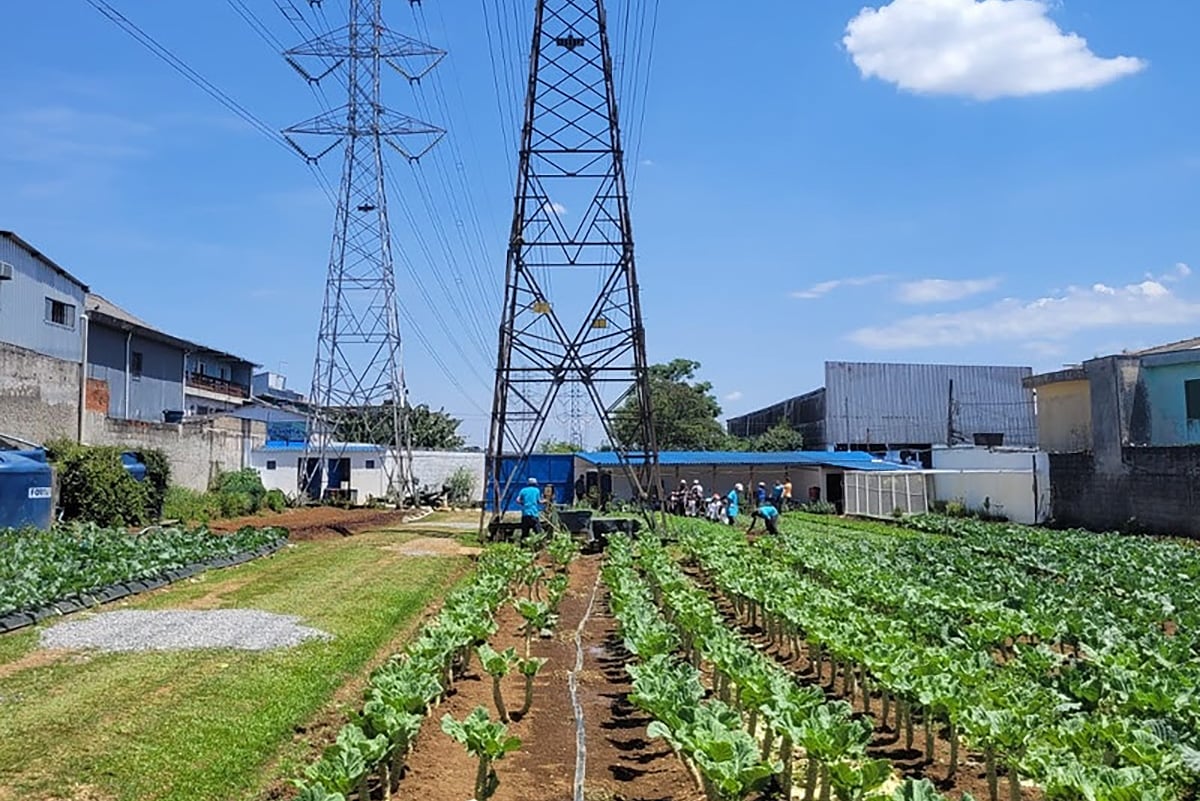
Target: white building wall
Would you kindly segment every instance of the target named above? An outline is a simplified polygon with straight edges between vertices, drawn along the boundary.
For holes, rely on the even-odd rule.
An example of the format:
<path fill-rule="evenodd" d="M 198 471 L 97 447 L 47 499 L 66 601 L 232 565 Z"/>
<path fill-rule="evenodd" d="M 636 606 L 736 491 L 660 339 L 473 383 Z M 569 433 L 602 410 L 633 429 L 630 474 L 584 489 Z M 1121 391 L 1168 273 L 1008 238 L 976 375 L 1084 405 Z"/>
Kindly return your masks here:
<path fill-rule="evenodd" d="M 474 478 L 473 501 L 482 501 L 485 477 L 485 455 L 480 452 L 435 451 L 413 451 L 412 473 L 419 488 L 439 491 L 459 468 L 466 468 Z"/>
<path fill-rule="evenodd" d="M 481 501 L 483 497 L 484 454 L 468 452 L 413 451 L 413 474 L 421 488 L 439 490 L 460 467 L 466 467 L 475 478 L 474 500 Z M 300 460 L 304 457 L 302 451 L 259 448 L 252 453 L 251 464 L 258 470 L 267 489 L 279 489 L 289 495 L 297 493 Z M 350 485 L 357 493 L 358 502 L 365 503 L 369 496 L 382 497 L 386 494 L 385 452 L 350 452 L 351 468 Z M 373 461 L 374 467 L 367 468 L 367 460 Z M 268 469 L 268 462 L 274 462 L 274 469 Z"/>
<path fill-rule="evenodd" d="M 1046 453 L 1031 450 L 968 448 L 935 449 L 932 454 L 934 471 L 930 474 L 931 496 L 934 500 L 947 502 L 960 501 L 973 511 L 983 510 L 986 502 L 992 513 L 1005 515 L 1014 522 L 1025 524 L 1043 523 L 1051 517 L 1049 458 Z"/>

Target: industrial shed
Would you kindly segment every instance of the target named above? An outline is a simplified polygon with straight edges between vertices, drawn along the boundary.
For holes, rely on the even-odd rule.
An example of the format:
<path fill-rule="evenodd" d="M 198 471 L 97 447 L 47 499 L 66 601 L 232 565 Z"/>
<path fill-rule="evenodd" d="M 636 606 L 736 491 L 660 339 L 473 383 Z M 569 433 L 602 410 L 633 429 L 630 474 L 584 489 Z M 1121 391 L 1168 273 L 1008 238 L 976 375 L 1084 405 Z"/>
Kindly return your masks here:
<path fill-rule="evenodd" d="M 1035 446 L 1037 439 L 1033 393 L 1024 384 L 1032 376 L 1032 368 L 1007 366 L 826 362 L 824 387 L 727 421 L 728 433 L 743 437 L 757 437 L 776 424 L 786 423 L 803 435 L 805 449 L 869 452 L 892 459 L 919 462 L 930 468 L 932 448 L 971 443 L 993 446 Z"/>
<path fill-rule="evenodd" d="M 827 500 L 840 505 L 843 499 L 844 474 L 856 471 L 894 471 L 906 469 L 901 465 L 880 460 L 862 452 L 828 452 L 806 451 L 774 452 L 742 452 L 668 451 L 659 455 L 664 484 L 668 492 L 681 481 L 699 480 L 706 492 L 727 493 L 737 483 L 741 482 L 749 493 L 760 480 L 770 486 L 776 481 L 790 477 L 793 484 L 793 499 L 800 501 L 811 499 Z M 611 474 L 614 497 L 629 498 L 633 495 L 615 452 L 591 452 L 575 454 L 575 477 L 582 477 L 591 484 L 590 475 Z"/>

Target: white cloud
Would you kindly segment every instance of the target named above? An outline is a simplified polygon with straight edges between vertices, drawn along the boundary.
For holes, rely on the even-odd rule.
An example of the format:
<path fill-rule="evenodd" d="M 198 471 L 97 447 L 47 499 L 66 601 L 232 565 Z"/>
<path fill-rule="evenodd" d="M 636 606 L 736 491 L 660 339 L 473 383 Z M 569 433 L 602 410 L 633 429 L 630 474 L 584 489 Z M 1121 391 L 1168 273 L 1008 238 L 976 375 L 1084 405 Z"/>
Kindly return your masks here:
<path fill-rule="evenodd" d="M 1163 283 L 1174 283 L 1190 277 L 1192 270 L 1189 265 L 1183 262 L 1178 262 L 1173 266 L 1172 270 L 1157 276 L 1151 273 L 1146 274 L 1146 279 Z"/>
<path fill-rule="evenodd" d="M 643 159 L 640 163 L 641 166 L 652 167 L 656 165 L 656 162 L 650 159 Z"/>
<path fill-rule="evenodd" d="M 1124 56 L 1105 58 L 1093 54 L 1083 36 L 1063 32 L 1048 15 L 1049 5 L 1045 0 L 894 0 L 879 8 L 864 8 L 848 24 L 842 41 L 864 78 L 876 77 L 911 92 L 972 97 L 981 100 L 1073 90 L 1094 89 L 1145 69 L 1145 60 Z"/>
<path fill-rule="evenodd" d="M 728 402 L 735 402 L 740 400 L 744 397 L 743 392 L 739 391 L 734 391 L 724 396 L 724 400 Z"/>
<path fill-rule="evenodd" d="M 912 304 L 936 303 L 960 300 L 995 289 L 1001 283 L 999 278 L 988 278 L 984 279 L 953 280 L 943 279 L 926 279 L 905 283 L 900 286 L 899 300 L 903 303 Z"/>
<path fill-rule="evenodd" d="M 888 275 L 870 275 L 868 276 L 829 280 L 815 284 L 807 289 L 791 293 L 792 298 L 803 299 L 818 299 L 841 287 L 860 287 L 878 283 L 888 279 Z"/>
<path fill-rule="evenodd" d="M 566 215 L 568 211 L 566 207 L 559 203 L 547 201 L 542 208 L 549 213 L 560 217 Z"/>
<path fill-rule="evenodd" d="M 1071 287 L 1062 292 L 1030 301 L 1009 298 L 988 306 L 964 311 L 910 316 L 889 325 L 859 328 L 849 335 L 850 340 L 864 347 L 883 350 L 958 346 L 984 342 L 1036 343 L 1043 350 L 1053 343 L 1085 330 L 1130 326 L 1181 325 L 1200 321 L 1200 303 L 1181 297 L 1161 282 L 1147 280 L 1118 288 L 1098 283 L 1089 288 Z"/>

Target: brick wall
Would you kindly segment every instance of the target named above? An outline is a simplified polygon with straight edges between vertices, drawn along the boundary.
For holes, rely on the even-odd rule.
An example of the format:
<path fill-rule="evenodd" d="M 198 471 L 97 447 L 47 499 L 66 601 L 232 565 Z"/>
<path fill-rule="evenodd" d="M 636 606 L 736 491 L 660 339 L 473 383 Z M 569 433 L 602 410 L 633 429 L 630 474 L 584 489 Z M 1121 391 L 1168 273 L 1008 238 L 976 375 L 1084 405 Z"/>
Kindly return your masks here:
<path fill-rule="evenodd" d="M 191 420 L 181 424 L 168 424 L 112 419 L 100 414 L 88 413 L 85 441 L 89 444 L 163 450 L 171 465 L 172 483 L 198 490 L 207 490 L 211 478 L 219 471 L 236 470 L 250 465 L 249 457 L 250 449 L 265 444 L 267 427 L 262 422 L 227 418 Z"/>
<path fill-rule="evenodd" d="M 47 356 L 5 343 L 0 343 L 0 432 L 38 443 L 57 438 L 75 439 L 78 431 L 80 364 Z"/>
<path fill-rule="evenodd" d="M 1128 447 L 1121 450 L 1121 464 L 1103 468 L 1090 453 L 1050 454 L 1050 469 L 1054 517 L 1058 523 L 1098 530 L 1123 530 L 1159 534 L 1170 534 L 1200 538 L 1200 447 Z"/>

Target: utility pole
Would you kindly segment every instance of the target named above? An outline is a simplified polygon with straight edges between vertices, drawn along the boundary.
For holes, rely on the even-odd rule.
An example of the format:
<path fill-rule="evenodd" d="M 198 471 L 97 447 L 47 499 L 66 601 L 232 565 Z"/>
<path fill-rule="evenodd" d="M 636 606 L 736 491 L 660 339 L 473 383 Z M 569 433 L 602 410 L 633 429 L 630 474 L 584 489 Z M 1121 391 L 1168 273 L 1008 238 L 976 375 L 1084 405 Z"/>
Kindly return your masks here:
<path fill-rule="evenodd" d="M 431 71 L 445 52 L 387 29 L 382 20 L 382 0 L 348 0 L 348 24 L 284 52 L 285 59 L 312 85 L 331 77 L 346 96 L 346 104 L 284 130 L 285 138 L 312 164 L 341 145 L 343 161 L 310 397 L 311 406 L 307 442 L 299 478 L 300 492 L 323 499 L 351 478 L 345 469 L 349 442 L 371 443 L 383 447 L 387 497 L 401 503 L 415 495 L 411 470 L 411 443 L 407 422 L 409 406 L 403 368 L 387 201 L 385 146 L 414 161 L 439 142 L 444 130 L 386 108 L 382 102 L 382 79 L 385 65 L 412 82 Z M 299 141 L 309 136 L 323 137 L 322 144 L 310 150 Z"/>
<path fill-rule="evenodd" d="M 638 501 L 663 493 L 649 397 L 649 378 L 612 61 L 603 0 L 537 0 L 505 285 L 488 456 L 486 498 L 495 515 L 502 515 L 515 490 L 513 478 L 533 451 L 561 389 L 574 386 L 589 399 Z M 515 460 L 515 470 L 501 469 L 503 459 Z"/>

